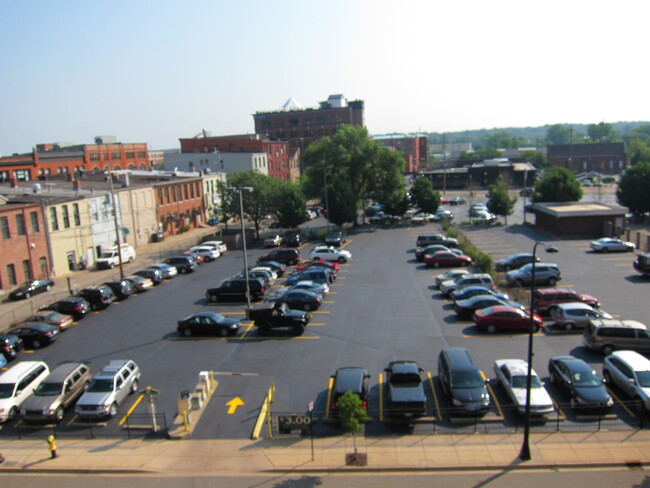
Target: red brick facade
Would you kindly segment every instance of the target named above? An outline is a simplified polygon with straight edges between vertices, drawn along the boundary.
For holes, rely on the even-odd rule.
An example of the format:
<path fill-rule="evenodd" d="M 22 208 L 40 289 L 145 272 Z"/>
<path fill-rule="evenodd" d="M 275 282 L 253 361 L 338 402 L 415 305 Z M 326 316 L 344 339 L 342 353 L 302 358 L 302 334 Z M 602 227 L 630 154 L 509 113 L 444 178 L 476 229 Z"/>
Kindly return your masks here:
<path fill-rule="evenodd" d="M 180 179 L 158 184 L 154 187 L 157 211 L 157 218 L 163 232 L 166 236 L 176 235 L 190 229 L 194 229 L 200 226 L 203 222 L 202 216 L 205 215 L 205 207 L 203 195 L 203 186 L 201 178 Z"/>

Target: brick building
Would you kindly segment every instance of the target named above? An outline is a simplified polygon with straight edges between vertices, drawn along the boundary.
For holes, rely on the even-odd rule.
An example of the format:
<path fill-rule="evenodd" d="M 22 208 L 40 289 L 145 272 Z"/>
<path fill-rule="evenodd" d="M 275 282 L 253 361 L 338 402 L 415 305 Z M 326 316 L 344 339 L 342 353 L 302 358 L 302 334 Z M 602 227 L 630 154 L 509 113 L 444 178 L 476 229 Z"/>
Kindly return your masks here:
<path fill-rule="evenodd" d="M 620 174 L 628 167 L 628 160 L 624 145 L 621 141 L 616 143 L 574 144 L 552 145 L 547 146 L 547 157 L 549 166 L 558 166 L 567 168 L 576 173 L 587 172 L 593 171 L 604 174 Z"/>
<path fill-rule="evenodd" d="M 423 134 L 389 134 L 385 135 L 373 136 L 373 139 L 379 142 L 382 147 L 393 149 L 402 153 L 406 162 L 405 169 L 405 173 L 410 174 L 415 174 L 428 167 L 428 137 Z"/>

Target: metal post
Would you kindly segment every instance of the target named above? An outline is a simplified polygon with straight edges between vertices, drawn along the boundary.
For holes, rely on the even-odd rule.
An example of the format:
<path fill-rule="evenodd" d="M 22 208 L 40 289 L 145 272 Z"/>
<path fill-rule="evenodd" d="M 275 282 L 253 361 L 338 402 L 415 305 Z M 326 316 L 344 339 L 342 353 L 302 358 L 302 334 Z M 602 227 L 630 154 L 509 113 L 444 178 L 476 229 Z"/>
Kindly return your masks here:
<path fill-rule="evenodd" d="M 121 243 L 120 238 L 118 221 L 117 214 L 116 197 L 114 193 L 113 185 L 112 176 L 110 169 L 110 165 L 107 165 L 108 171 L 107 170 L 110 186 L 111 201 L 113 209 L 114 226 L 116 235 L 117 250 L 118 254 L 118 259 L 120 275 L 120 280 L 124 280 L 124 276 L 123 261 L 121 253 Z"/>
<path fill-rule="evenodd" d="M 230 188 L 239 192 L 240 214 L 242 237 L 243 250 L 244 270 L 244 274 L 246 286 L 246 290 L 247 310 L 251 308 L 250 292 L 248 270 L 247 250 L 246 243 L 246 238 L 244 220 L 242 190 L 253 191 L 253 187 L 243 187 L 239 188 Z"/>
<path fill-rule="evenodd" d="M 325 203 L 327 212 L 326 213 L 326 223 L 327 233 L 329 236 L 329 217 L 330 211 L 328 199 L 327 175 L 327 170 L 330 168 L 328 167 L 323 168 L 324 176 L 325 194 L 325 198 L 326 202 Z"/>

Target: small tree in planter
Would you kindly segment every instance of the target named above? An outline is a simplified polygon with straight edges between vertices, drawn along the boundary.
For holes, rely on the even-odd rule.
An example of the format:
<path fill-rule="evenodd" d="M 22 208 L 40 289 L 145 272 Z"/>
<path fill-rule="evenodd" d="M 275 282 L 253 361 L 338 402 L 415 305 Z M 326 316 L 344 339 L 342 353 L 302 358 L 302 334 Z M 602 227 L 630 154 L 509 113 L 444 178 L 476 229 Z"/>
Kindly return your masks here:
<path fill-rule="evenodd" d="M 352 434 L 354 450 L 354 454 L 346 454 L 346 464 L 363 465 L 367 464 L 367 455 L 358 453 L 357 451 L 355 434 L 360 432 L 361 428 L 361 423 L 370 419 L 363 407 L 360 397 L 350 391 L 348 391 L 338 399 L 336 403 L 342 428 L 347 432 Z"/>

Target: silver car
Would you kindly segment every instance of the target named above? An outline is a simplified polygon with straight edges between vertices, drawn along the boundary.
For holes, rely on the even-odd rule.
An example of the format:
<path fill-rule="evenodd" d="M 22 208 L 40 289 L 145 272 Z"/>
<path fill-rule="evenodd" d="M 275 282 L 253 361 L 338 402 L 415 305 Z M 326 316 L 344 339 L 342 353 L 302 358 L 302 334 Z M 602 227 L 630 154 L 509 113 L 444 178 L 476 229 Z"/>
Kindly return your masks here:
<path fill-rule="evenodd" d="M 82 417 L 114 417 L 117 413 L 119 405 L 131 394 L 137 391 L 141 373 L 139 368 L 133 360 L 112 360 L 93 378 L 86 390 L 76 403 L 75 413 Z"/>
<path fill-rule="evenodd" d="M 591 319 L 612 319 L 611 315 L 601 310 L 592 307 L 585 303 L 579 302 L 573 303 L 564 303 L 553 306 L 550 310 L 552 318 L 557 326 L 564 328 L 566 330 L 571 330 L 575 328 L 585 328 Z"/>

